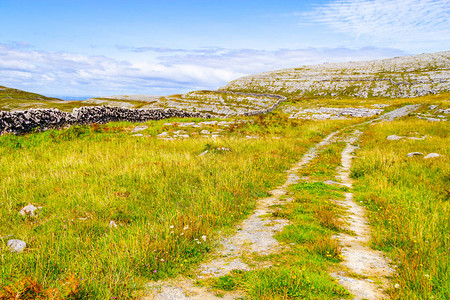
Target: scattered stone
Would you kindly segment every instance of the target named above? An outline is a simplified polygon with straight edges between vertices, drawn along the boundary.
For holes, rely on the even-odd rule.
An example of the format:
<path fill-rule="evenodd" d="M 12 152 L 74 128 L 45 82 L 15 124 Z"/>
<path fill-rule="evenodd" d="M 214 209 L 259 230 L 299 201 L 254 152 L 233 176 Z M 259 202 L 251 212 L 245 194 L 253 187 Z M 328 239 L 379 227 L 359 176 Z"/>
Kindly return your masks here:
<path fill-rule="evenodd" d="M 230 148 L 222 147 L 217 147 L 217 150 L 222 151 L 231 151 L 231 149 Z"/>
<path fill-rule="evenodd" d="M 381 108 L 388 107 L 391 105 L 387 104 L 375 104 L 371 106 L 375 108 Z"/>
<path fill-rule="evenodd" d="M 143 137 L 143 134 L 135 134 L 131 136 L 138 137 Z"/>
<path fill-rule="evenodd" d="M 402 136 L 392 135 L 391 135 L 387 137 L 387 140 L 399 140 L 403 138 Z"/>
<path fill-rule="evenodd" d="M 35 211 L 39 209 L 39 208 L 33 205 L 27 205 L 21 209 L 19 213 L 23 216 L 29 215 L 30 216 L 34 217 L 35 215 Z"/>
<path fill-rule="evenodd" d="M 17 239 L 7 240 L 7 245 L 9 248 L 11 252 L 21 252 L 26 248 L 26 244 L 24 241 Z"/>
<path fill-rule="evenodd" d="M 407 139 L 414 140 L 423 140 L 427 138 L 429 136 L 426 135 L 419 138 L 420 137 L 410 137 Z"/>
<path fill-rule="evenodd" d="M 442 119 L 432 118 L 426 118 L 427 121 L 434 122 L 440 122 L 441 120 Z"/>
<path fill-rule="evenodd" d="M 114 222 L 116 221 L 111 220 L 109 224 L 109 227 L 112 228 L 116 228 L 119 226 Z"/>
<path fill-rule="evenodd" d="M 148 126 L 136 126 L 133 130 L 132 132 L 137 132 L 142 131 L 148 128 Z"/>
<path fill-rule="evenodd" d="M 199 155 L 199 156 L 203 156 L 207 154 L 208 152 L 208 150 L 205 151 L 200 154 Z"/>
<path fill-rule="evenodd" d="M 166 137 L 168 134 L 168 132 L 163 132 L 159 134 L 158 133 L 157 137 Z"/>
<path fill-rule="evenodd" d="M 214 134 L 210 137 L 214 139 L 220 137 L 220 135 Z"/>
<path fill-rule="evenodd" d="M 410 152 L 412 153 L 408 153 L 407 156 L 407 157 L 411 157 L 423 155 L 423 153 L 421 152 Z"/>
<path fill-rule="evenodd" d="M 424 159 L 433 158 L 440 157 L 441 155 L 437 153 L 430 153 L 424 157 Z"/>
<path fill-rule="evenodd" d="M 327 180 L 323 182 L 324 184 L 331 185 L 336 185 L 341 183 L 331 180 Z"/>
<path fill-rule="evenodd" d="M 317 120 L 338 119 L 346 119 L 349 117 L 363 118 L 372 117 L 380 114 L 384 111 L 381 109 L 351 108 L 353 107 L 345 108 L 323 107 L 313 108 L 304 109 L 296 107 L 285 108 L 284 112 L 292 114 L 288 118 L 309 119 Z"/>
<path fill-rule="evenodd" d="M 203 130 L 199 133 L 206 135 L 206 134 L 210 134 L 211 133 L 207 130 Z"/>
<path fill-rule="evenodd" d="M 247 139 L 259 139 L 259 136 L 246 136 Z"/>
<path fill-rule="evenodd" d="M 438 105 L 430 105 L 429 108 L 429 110 L 433 110 L 438 108 Z"/>

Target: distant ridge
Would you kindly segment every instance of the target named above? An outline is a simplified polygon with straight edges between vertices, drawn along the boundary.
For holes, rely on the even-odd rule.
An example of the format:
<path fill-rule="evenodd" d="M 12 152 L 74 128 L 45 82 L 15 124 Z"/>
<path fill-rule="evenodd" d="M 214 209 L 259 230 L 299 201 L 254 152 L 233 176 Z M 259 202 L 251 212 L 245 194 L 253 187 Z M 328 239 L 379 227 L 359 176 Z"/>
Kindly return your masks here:
<path fill-rule="evenodd" d="M 288 96 L 319 97 L 388 97 L 392 98 L 405 97 L 415 97 L 442 92 L 450 90 L 450 51 L 441 52 L 379 60 L 339 63 L 327 63 L 266 72 L 240 78 L 229 83 L 219 90 L 261 93 L 273 93 Z"/>

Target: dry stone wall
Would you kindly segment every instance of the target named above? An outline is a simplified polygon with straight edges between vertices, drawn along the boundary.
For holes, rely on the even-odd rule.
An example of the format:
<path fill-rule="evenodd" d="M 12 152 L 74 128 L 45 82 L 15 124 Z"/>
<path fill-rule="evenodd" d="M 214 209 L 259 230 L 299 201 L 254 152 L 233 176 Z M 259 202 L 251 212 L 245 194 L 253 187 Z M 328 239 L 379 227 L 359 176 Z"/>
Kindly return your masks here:
<path fill-rule="evenodd" d="M 44 130 L 50 128 L 61 128 L 65 126 L 91 124 L 95 123 L 100 124 L 117 121 L 144 122 L 150 120 L 157 120 L 175 117 L 181 118 L 188 117 L 210 118 L 211 115 L 172 109 L 131 109 L 120 107 L 99 106 L 97 107 L 87 107 L 75 108 L 72 113 L 63 112 L 57 109 L 33 109 L 22 111 L 16 111 L 12 112 L 0 111 L 0 134 L 5 133 L 23 134 L 37 130 Z"/>

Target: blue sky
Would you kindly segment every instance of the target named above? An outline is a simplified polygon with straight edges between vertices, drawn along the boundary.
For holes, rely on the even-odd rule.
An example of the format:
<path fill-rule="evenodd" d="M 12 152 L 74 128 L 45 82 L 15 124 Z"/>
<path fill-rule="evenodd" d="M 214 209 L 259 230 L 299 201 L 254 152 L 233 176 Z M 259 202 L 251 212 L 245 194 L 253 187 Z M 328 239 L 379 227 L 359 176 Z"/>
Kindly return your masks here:
<path fill-rule="evenodd" d="M 182 0 L 139 1 L 135 0 L 0 0 L 0 84 L 53 96 L 84 96 L 126 94 L 148 94 L 165 95 L 199 89 L 215 89 L 238 77 L 254 73 L 309 64 L 339 61 L 376 59 L 403 55 L 450 50 L 450 0 L 368 0 L 288 1 Z"/>

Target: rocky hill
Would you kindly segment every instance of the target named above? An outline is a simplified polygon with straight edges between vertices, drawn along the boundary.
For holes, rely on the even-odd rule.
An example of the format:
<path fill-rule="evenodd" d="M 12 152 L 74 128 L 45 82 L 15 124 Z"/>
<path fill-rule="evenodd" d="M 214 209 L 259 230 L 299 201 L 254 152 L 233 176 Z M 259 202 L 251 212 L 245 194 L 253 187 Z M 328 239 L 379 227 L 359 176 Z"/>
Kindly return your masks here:
<path fill-rule="evenodd" d="M 369 61 L 338 63 L 327 63 L 296 68 L 267 72 L 240 78 L 229 83 L 219 90 L 260 93 L 273 93 L 288 96 L 317 97 L 387 97 L 391 98 L 406 97 L 414 97 L 437 93 L 450 90 L 450 51 L 426 54 L 388 59 Z"/>

